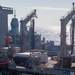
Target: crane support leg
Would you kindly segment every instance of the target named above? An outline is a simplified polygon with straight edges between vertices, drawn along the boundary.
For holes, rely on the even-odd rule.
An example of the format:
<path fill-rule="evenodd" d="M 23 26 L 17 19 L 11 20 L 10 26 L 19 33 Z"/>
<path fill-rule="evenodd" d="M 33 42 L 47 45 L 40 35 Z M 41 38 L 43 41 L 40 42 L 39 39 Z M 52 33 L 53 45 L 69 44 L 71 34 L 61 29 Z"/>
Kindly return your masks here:
<path fill-rule="evenodd" d="M 66 27 L 64 19 L 61 19 L 61 36 L 60 40 L 61 38 L 60 47 L 60 57 L 65 57 L 67 55 L 66 44 Z"/>
<path fill-rule="evenodd" d="M 34 28 L 35 23 L 34 19 L 31 19 L 30 23 L 31 21 L 31 33 L 30 31 L 31 35 L 31 49 L 35 49 L 35 39 Z"/>
<path fill-rule="evenodd" d="M 70 27 L 72 27 L 71 31 L 72 29 L 72 33 L 71 36 L 72 34 L 71 39 L 71 54 L 73 54 L 74 46 L 74 27 L 75 29 L 74 25 L 75 27 L 74 23 L 75 25 L 75 20 L 73 18 L 72 21 L 72 26 Z"/>
<path fill-rule="evenodd" d="M 72 34 L 71 38 L 72 36 L 71 43 L 71 54 L 73 54 L 73 50 L 74 42 L 74 19 L 72 19 Z"/>

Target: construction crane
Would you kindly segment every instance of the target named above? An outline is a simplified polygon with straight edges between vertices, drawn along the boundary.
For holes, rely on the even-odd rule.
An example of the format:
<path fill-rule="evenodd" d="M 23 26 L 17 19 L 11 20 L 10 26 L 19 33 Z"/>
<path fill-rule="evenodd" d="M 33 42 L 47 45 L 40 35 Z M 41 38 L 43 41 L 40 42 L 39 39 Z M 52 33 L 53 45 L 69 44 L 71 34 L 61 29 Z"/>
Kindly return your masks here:
<path fill-rule="evenodd" d="M 26 25 L 32 18 L 36 17 L 36 9 L 33 10 L 35 11 L 30 12 L 32 13 L 28 15 L 25 19 L 20 21 L 21 25 L 21 33 L 20 31 L 21 37 L 21 45 L 22 43 L 21 48 L 22 52 L 24 52 L 24 34 L 25 36 L 24 30 L 25 32 L 24 26 L 26 26 Z"/>
<path fill-rule="evenodd" d="M 60 41 L 61 39 L 60 46 L 60 56 L 63 57 L 67 56 L 68 54 L 66 47 L 66 26 L 68 23 L 72 18 L 75 14 L 74 3 L 73 4 L 73 9 L 67 16 L 62 18 L 61 20 L 60 18 L 61 24 L 61 36 Z"/>

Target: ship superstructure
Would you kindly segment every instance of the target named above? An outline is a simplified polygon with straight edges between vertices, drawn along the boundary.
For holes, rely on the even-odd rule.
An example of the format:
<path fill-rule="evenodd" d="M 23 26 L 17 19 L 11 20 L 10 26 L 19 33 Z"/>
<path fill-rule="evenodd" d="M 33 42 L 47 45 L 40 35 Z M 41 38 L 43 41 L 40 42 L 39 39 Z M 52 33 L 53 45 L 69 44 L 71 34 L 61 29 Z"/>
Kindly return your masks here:
<path fill-rule="evenodd" d="M 13 14 L 13 8 L 0 6 L 0 47 L 4 47 L 6 45 L 6 41 L 5 36 L 9 35 L 8 34 L 8 14 Z"/>

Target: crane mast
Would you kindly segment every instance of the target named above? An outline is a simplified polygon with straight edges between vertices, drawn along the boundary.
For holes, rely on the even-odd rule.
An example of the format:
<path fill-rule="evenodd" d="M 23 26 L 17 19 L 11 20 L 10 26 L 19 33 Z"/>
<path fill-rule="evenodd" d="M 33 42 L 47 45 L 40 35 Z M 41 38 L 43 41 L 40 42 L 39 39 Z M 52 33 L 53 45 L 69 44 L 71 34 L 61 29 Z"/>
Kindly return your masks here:
<path fill-rule="evenodd" d="M 21 31 L 20 29 L 21 39 L 21 45 L 22 43 L 21 47 L 21 51 L 24 52 L 24 40 L 25 36 L 24 38 L 25 32 L 24 34 L 25 30 L 25 29 L 24 25 L 25 27 L 27 23 L 34 17 L 36 17 L 36 9 L 33 10 L 35 11 L 30 12 L 32 13 L 28 15 L 25 19 L 20 21 L 21 25 Z"/>
<path fill-rule="evenodd" d="M 35 20 L 33 19 L 31 19 L 30 24 L 31 22 L 30 29 L 30 35 L 31 45 L 31 49 L 34 49 L 35 47 L 35 36 L 34 32 L 35 24 Z"/>

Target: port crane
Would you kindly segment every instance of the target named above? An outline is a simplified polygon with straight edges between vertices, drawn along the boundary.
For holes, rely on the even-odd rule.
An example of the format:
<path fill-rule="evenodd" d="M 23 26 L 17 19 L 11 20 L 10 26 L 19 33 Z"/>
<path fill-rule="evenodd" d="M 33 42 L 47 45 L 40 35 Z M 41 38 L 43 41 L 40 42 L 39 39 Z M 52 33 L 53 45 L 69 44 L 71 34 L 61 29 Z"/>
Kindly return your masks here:
<path fill-rule="evenodd" d="M 66 41 L 66 26 L 68 23 L 72 18 L 75 14 L 74 3 L 73 4 L 73 9 L 67 16 L 62 18 L 61 20 L 60 18 L 61 24 L 61 36 L 60 41 L 61 39 L 60 46 L 60 51 L 61 49 L 60 53 L 61 57 L 66 56 L 67 56 Z M 72 26 L 72 28 L 73 28 L 73 27 Z"/>
<path fill-rule="evenodd" d="M 72 34 L 71 39 L 72 37 L 71 42 L 71 53 L 73 53 L 73 49 L 74 39 L 74 26 L 75 22 L 73 16 L 74 18 L 75 13 L 74 4 L 73 2 L 73 9 L 69 14 L 68 12 L 67 16 L 60 19 L 61 23 L 61 34 L 60 41 L 61 39 L 60 44 L 60 58 L 62 58 L 62 64 L 65 65 L 68 63 L 65 64 L 65 62 L 69 62 L 67 61 L 68 53 L 66 45 L 66 27 L 69 21 L 72 20 L 71 30 Z M 71 57 L 72 56 L 68 57 L 71 58 Z M 69 67 L 71 65 L 70 63 Z"/>
<path fill-rule="evenodd" d="M 20 29 L 21 33 L 20 31 L 21 37 L 21 43 L 22 41 L 21 45 L 22 43 L 21 49 L 23 53 L 24 49 L 24 35 L 25 29 L 24 28 L 26 25 L 32 18 L 37 17 L 36 14 L 36 9 L 35 9 L 30 13 L 32 14 L 27 15 L 27 17 L 23 20 L 20 21 L 21 25 L 21 31 Z"/>

